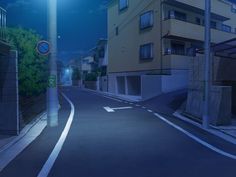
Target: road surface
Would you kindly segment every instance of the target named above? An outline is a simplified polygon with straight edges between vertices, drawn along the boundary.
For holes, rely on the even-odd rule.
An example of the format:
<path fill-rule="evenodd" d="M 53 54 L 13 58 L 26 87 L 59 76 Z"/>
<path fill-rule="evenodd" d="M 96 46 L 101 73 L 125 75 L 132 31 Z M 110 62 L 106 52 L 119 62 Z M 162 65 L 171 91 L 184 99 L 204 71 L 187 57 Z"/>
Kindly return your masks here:
<path fill-rule="evenodd" d="M 127 103 L 112 99 L 107 98 L 87 91 L 83 91 L 73 87 L 61 89 L 71 101 L 75 108 L 75 112 L 69 132 L 52 168 L 49 168 L 49 177 L 236 177 L 236 161 L 226 156 L 220 154 L 194 140 L 182 132 L 155 116 L 153 111 L 141 105 Z M 0 176 L 7 177 L 16 177 L 14 176 L 31 177 L 38 176 L 53 150 L 61 135 L 68 120 L 71 110 L 70 104 L 63 98 L 61 98 L 61 106 L 59 121 L 59 127 L 55 128 L 46 128 L 40 136 L 8 165 L 0 174 Z M 226 151 L 236 152 L 236 148 L 228 143 L 194 128 L 177 121 L 171 121 L 175 120 L 167 113 L 164 117 L 169 120 L 180 126 L 185 130 L 190 131 L 195 135 L 210 144 Z M 110 108 L 115 111 L 107 111 L 104 107 Z"/>

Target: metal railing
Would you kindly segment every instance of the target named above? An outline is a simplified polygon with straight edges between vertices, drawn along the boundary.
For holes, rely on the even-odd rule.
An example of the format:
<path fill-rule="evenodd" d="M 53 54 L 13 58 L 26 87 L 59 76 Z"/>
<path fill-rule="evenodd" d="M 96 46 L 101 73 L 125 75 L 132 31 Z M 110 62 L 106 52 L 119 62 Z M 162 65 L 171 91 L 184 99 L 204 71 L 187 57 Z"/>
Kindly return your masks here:
<path fill-rule="evenodd" d="M 206 26 L 200 22 L 201 23 L 199 23 L 185 19 L 178 18 L 178 16 L 167 16 L 169 17 L 165 17 L 164 20 L 164 21 L 168 20 L 173 19 L 180 21 L 182 21 L 188 23 L 197 25 L 202 26 Z M 236 33 L 236 31 L 233 31 L 233 29 L 229 30 L 231 31 L 224 30 L 224 24 L 223 24 L 219 26 L 215 26 L 211 25 L 211 29 L 213 29 L 224 32 L 234 34 Z"/>

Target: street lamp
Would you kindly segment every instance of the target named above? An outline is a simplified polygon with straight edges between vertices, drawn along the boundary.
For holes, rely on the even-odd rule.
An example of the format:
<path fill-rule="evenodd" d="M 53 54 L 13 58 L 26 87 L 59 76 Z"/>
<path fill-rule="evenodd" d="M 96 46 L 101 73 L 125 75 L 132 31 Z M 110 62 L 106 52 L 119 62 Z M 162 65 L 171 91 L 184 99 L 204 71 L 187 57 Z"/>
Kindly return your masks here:
<path fill-rule="evenodd" d="M 59 105 L 58 98 L 57 79 L 57 0 L 48 0 L 48 39 L 51 46 L 51 51 L 49 57 L 49 72 L 47 100 L 47 116 L 48 126 L 53 127 L 57 126 L 58 124 L 58 103 Z"/>

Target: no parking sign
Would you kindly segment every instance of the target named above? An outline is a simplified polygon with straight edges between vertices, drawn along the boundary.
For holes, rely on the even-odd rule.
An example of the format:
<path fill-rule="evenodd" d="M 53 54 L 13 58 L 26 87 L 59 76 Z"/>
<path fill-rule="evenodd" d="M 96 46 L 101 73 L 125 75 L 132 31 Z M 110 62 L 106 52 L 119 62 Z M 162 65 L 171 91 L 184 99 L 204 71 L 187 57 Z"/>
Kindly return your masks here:
<path fill-rule="evenodd" d="M 39 41 L 36 48 L 37 52 L 41 55 L 44 55 L 45 56 L 49 54 L 50 52 L 50 43 L 48 41 L 42 40 L 43 41 Z"/>

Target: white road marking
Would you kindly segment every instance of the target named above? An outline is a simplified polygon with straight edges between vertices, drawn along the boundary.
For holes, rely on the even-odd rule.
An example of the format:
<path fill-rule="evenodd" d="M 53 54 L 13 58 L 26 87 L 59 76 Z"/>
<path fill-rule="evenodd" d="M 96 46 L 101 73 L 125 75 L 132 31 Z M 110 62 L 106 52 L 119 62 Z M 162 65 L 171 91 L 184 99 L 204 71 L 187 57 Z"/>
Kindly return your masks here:
<path fill-rule="evenodd" d="M 114 110 L 109 107 L 104 107 L 105 110 L 110 113 L 111 112 L 116 112 Z"/>
<path fill-rule="evenodd" d="M 150 110 L 146 110 L 151 113 L 154 111 Z"/>
<path fill-rule="evenodd" d="M 171 126 L 180 131 L 192 139 L 204 146 L 222 155 L 230 158 L 236 160 L 236 155 L 231 154 L 224 151 L 218 148 L 213 146 L 214 145 L 209 144 L 206 142 L 195 136 L 189 132 L 178 126 L 168 120 L 162 116 L 156 113 L 154 115 Z"/>
<path fill-rule="evenodd" d="M 142 105 L 136 104 L 137 107 L 140 107 Z"/>
<path fill-rule="evenodd" d="M 115 112 L 115 110 L 120 110 L 131 109 L 134 107 L 118 107 L 116 108 L 104 107 L 105 110 L 110 113 L 113 112 Z"/>
<path fill-rule="evenodd" d="M 66 95 L 62 93 L 62 94 L 66 100 L 70 103 L 71 108 L 71 112 L 69 116 L 68 120 L 64 129 L 56 145 L 50 155 L 47 161 L 46 162 L 38 175 L 38 177 L 47 177 L 49 175 L 51 168 L 52 170 L 53 165 L 55 162 L 60 152 L 68 134 L 74 118 L 75 109 L 73 104 Z"/>
<path fill-rule="evenodd" d="M 107 98 L 115 101 L 122 102 L 124 101 L 118 99 L 106 96 L 104 96 L 102 97 Z"/>
<path fill-rule="evenodd" d="M 142 108 L 145 109 L 147 108 L 143 106 Z"/>

